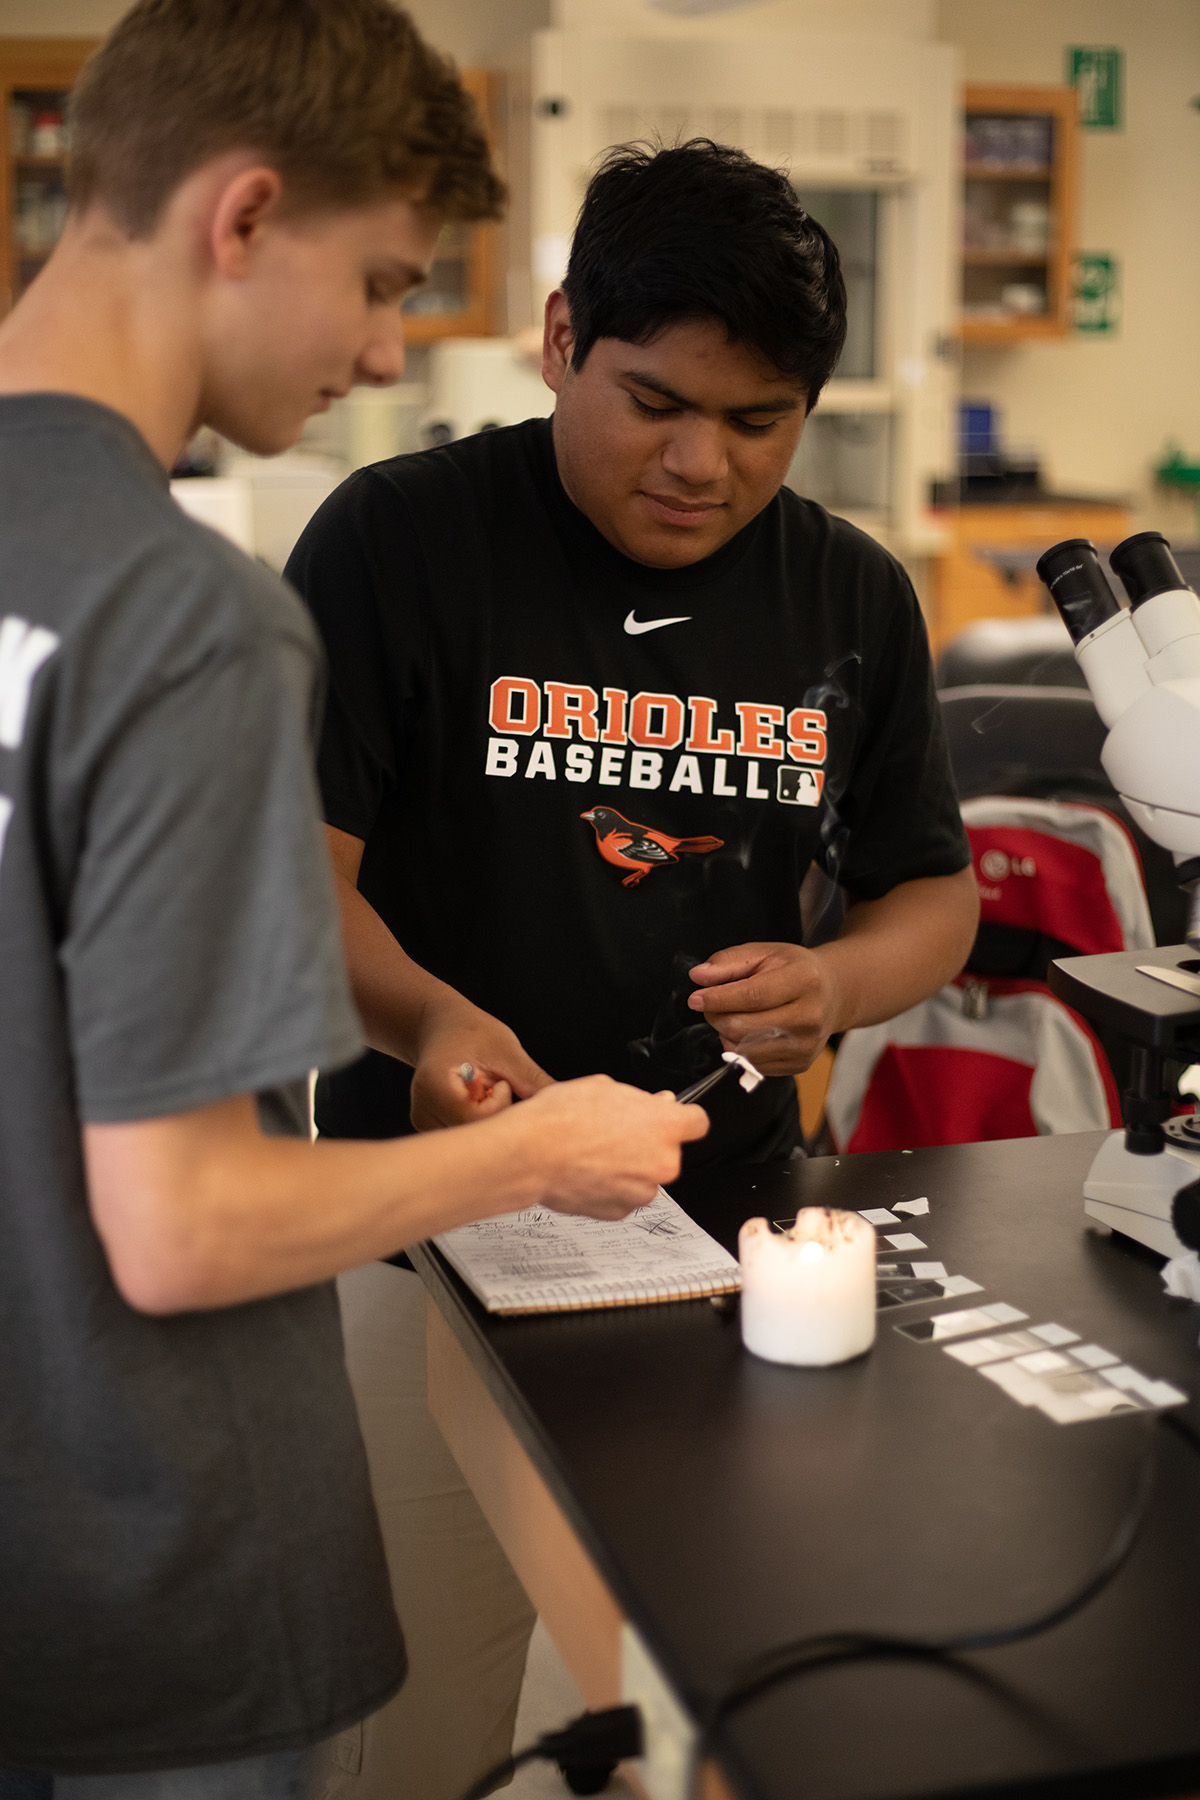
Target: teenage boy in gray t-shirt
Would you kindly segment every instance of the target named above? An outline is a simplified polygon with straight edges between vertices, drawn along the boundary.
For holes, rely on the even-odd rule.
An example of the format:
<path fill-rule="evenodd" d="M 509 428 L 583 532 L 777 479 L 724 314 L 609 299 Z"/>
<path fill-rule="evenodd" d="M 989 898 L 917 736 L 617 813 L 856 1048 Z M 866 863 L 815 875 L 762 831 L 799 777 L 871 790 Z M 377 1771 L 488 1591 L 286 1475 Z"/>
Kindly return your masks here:
<path fill-rule="evenodd" d="M 0 1392 L 0 1798 L 266 1800 L 302 1792 L 312 1746 L 383 1703 L 405 1672 L 342 1356 L 332 1276 L 451 1225 L 537 1201 L 618 1218 L 677 1171 L 679 1144 L 704 1131 L 703 1113 L 599 1079 L 550 1087 L 490 1121 L 401 1143 L 308 1143 L 302 1094 L 306 1070 L 352 1059 L 362 1042 L 345 981 L 309 762 L 320 666 L 312 626 L 284 586 L 175 510 L 165 475 L 186 436 L 203 421 L 262 454 L 294 442 L 305 417 L 357 381 L 392 381 L 403 367 L 398 301 L 428 271 L 441 222 L 493 215 L 502 194 L 458 79 L 384 0 L 140 0 L 83 75 L 75 105 L 72 215 L 56 255 L 0 329 Z M 430 980 L 411 1051 L 461 1002 Z"/>

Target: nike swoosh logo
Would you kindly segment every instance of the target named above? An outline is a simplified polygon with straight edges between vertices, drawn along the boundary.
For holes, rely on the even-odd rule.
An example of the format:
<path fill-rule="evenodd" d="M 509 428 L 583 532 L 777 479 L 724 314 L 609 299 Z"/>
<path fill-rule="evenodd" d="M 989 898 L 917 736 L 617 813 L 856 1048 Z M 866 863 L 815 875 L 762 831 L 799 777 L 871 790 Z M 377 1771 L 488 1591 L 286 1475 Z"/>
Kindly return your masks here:
<path fill-rule="evenodd" d="M 678 623 L 689 622 L 691 615 L 658 619 L 642 622 L 636 621 L 634 609 L 624 619 L 624 631 L 630 635 L 639 635 Z"/>

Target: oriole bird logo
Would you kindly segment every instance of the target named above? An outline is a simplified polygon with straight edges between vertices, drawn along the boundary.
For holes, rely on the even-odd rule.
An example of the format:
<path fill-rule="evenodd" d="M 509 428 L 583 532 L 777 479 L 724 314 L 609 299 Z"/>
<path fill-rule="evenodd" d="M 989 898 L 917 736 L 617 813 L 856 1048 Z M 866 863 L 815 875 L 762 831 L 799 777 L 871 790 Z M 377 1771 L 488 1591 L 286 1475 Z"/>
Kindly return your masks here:
<path fill-rule="evenodd" d="M 710 836 L 680 838 L 627 820 L 612 808 L 596 807 L 579 815 L 583 820 L 592 824 L 596 835 L 597 846 L 603 858 L 618 869 L 627 870 L 621 885 L 632 887 L 640 883 L 653 867 L 676 863 L 680 853 L 703 854 L 723 847 L 724 840 Z"/>

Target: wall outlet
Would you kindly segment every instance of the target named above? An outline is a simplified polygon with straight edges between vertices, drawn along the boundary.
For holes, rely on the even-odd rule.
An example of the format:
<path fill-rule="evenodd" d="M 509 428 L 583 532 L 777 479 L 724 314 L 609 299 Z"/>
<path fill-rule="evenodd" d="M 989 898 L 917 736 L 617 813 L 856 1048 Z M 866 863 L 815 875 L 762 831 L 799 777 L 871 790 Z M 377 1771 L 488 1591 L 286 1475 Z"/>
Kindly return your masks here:
<path fill-rule="evenodd" d="M 635 1630 L 626 1622 L 621 1629 L 622 1702 L 639 1706 L 643 1717 L 644 1752 L 636 1767 L 650 1800 L 688 1800 L 697 1735 L 697 1729 Z"/>

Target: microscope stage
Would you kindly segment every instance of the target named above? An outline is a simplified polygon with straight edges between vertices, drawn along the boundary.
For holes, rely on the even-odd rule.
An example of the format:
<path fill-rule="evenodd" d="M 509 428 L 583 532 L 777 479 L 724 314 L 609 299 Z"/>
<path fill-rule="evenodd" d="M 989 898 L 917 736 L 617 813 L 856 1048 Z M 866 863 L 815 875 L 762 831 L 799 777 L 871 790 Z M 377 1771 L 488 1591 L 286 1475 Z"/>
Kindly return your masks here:
<path fill-rule="evenodd" d="M 1151 965 L 1200 977 L 1200 957 L 1186 944 L 1146 950 L 1135 950 L 1058 959 L 1050 964 L 1048 982 L 1053 993 L 1095 1026 L 1169 1057 L 1188 1062 L 1200 1059 L 1200 997 L 1141 973 L 1138 965 Z"/>

